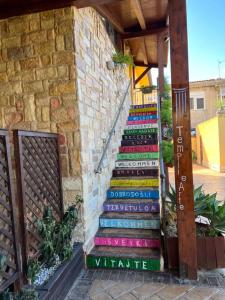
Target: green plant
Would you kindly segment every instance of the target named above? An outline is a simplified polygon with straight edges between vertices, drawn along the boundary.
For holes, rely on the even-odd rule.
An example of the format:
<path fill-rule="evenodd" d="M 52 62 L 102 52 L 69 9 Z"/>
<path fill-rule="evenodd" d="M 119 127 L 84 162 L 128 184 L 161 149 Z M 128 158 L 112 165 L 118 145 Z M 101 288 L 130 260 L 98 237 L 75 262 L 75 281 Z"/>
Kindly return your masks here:
<path fill-rule="evenodd" d="M 174 162 L 174 157 L 173 153 L 174 153 L 173 145 L 172 141 L 163 140 L 162 143 L 162 149 L 163 159 L 164 163 L 169 164 L 173 164 Z"/>
<path fill-rule="evenodd" d="M 0 294 L 0 300 L 14 300 L 15 298 L 14 299 L 14 294 L 13 293 L 8 290 L 10 289 L 8 289 L 6 290 Z"/>
<path fill-rule="evenodd" d="M 113 57 L 112 58 L 115 63 L 120 64 L 124 64 L 132 66 L 134 66 L 133 56 L 132 56 L 129 54 L 124 54 L 121 52 L 116 52 L 117 53 L 113 54 Z"/>
<path fill-rule="evenodd" d="M 197 156 L 194 150 L 192 150 L 192 159 L 195 163 L 197 159 Z"/>
<path fill-rule="evenodd" d="M 27 289 L 22 289 L 19 295 L 17 296 L 19 297 L 15 299 L 17 300 L 38 300 L 39 296 L 38 298 L 38 292 L 33 288 L 25 288 Z"/>
<path fill-rule="evenodd" d="M 141 86 L 140 91 L 141 89 L 142 93 L 147 94 L 151 93 L 155 88 L 156 90 L 156 86 L 152 85 L 150 86 Z"/>
<path fill-rule="evenodd" d="M 198 234 L 202 236 L 202 235 L 207 236 L 219 236 L 223 233 L 225 233 L 225 201 L 222 205 L 216 198 L 217 194 L 216 193 L 212 194 L 207 194 L 202 190 L 203 186 L 202 185 L 194 189 L 194 205 L 195 217 L 203 217 L 208 219 L 208 222 L 205 224 L 196 223 L 196 229 Z M 170 190 L 167 194 L 169 200 L 166 200 L 166 204 L 169 211 L 173 213 L 176 211 L 176 192 L 174 188 L 170 185 Z"/>
<path fill-rule="evenodd" d="M 29 260 L 28 263 L 27 270 L 27 274 L 26 274 L 29 281 L 34 282 L 37 274 L 38 274 L 41 268 L 41 263 L 36 259 L 32 260 Z"/>
<path fill-rule="evenodd" d="M 48 265 L 53 265 L 58 255 L 61 261 L 69 259 L 72 255 L 72 247 L 71 243 L 72 235 L 73 230 L 77 223 L 78 219 L 78 211 L 82 202 L 82 198 L 77 195 L 74 205 L 70 206 L 64 215 L 61 221 L 57 223 L 53 215 L 52 210 L 48 207 L 45 209 L 42 220 L 38 220 L 37 223 L 38 232 L 42 239 L 40 247 L 40 251 L 41 255 L 40 258 L 42 262 Z M 32 271 L 36 271 L 31 268 L 31 275 L 33 275 Z"/>
<path fill-rule="evenodd" d="M 166 99 L 165 101 L 165 98 L 162 102 L 161 109 L 161 123 L 163 124 L 167 124 L 170 128 L 172 125 L 172 104 L 171 99 Z"/>

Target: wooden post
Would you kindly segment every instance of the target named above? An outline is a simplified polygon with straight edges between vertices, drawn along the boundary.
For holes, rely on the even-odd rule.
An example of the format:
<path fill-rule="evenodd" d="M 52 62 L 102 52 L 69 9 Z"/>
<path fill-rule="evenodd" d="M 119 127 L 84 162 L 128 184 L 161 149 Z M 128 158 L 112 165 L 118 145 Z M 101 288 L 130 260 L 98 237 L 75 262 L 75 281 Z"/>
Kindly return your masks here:
<path fill-rule="evenodd" d="M 157 46 L 158 64 L 158 85 L 160 98 L 163 95 L 164 91 L 164 55 L 163 42 L 164 44 L 163 38 L 165 34 L 163 34 L 159 33 L 157 36 Z"/>
<path fill-rule="evenodd" d="M 170 33 L 171 57 L 172 92 L 173 121 L 175 168 L 175 181 L 177 196 L 177 211 L 178 233 L 179 262 L 180 276 L 184 278 L 196 279 L 197 275 L 197 261 L 196 234 L 194 210 L 193 187 L 192 160 L 190 121 L 190 105 L 188 59 L 187 25 L 186 14 L 186 0 L 169 0 L 169 7 Z"/>

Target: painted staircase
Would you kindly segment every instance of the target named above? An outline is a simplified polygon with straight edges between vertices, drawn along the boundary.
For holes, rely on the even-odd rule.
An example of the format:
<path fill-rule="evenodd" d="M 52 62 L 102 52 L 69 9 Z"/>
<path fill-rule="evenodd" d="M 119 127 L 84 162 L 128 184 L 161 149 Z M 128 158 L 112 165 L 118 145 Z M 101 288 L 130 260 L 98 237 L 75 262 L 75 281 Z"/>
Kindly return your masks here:
<path fill-rule="evenodd" d="M 149 105 L 132 106 L 130 110 L 128 119 L 115 165 L 112 178 L 110 182 L 110 188 L 107 192 L 107 199 L 103 205 L 103 213 L 99 219 L 99 229 L 95 237 L 95 246 L 91 252 L 87 257 L 87 267 L 92 268 L 128 269 L 137 270 L 147 270 L 160 271 L 160 265 L 161 248 L 160 233 L 159 176 L 158 128 L 157 117 L 157 104 L 147 104 Z"/>

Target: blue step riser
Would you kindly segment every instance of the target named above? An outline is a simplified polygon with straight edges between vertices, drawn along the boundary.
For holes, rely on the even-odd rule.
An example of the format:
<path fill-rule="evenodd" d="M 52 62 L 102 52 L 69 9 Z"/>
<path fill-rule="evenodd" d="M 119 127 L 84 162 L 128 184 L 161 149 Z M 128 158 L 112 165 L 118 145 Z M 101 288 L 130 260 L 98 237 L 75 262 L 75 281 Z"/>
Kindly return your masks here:
<path fill-rule="evenodd" d="M 133 121 L 148 120 L 157 119 L 157 115 L 148 115 L 144 116 L 130 116 L 128 117 L 128 121 Z"/>
<path fill-rule="evenodd" d="M 107 193 L 107 198 L 110 199 L 159 199 L 159 191 L 157 190 L 108 190 Z"/>
<path fill-rule="evenodd" d="M 160 221 L 159 219 L 153 220 L 140 220 L 122 219 L 114 219 L 100 218 L 100 227 L 103 228 L 118 228 L 137 229 L 159 229 L 160 227 Z"/>

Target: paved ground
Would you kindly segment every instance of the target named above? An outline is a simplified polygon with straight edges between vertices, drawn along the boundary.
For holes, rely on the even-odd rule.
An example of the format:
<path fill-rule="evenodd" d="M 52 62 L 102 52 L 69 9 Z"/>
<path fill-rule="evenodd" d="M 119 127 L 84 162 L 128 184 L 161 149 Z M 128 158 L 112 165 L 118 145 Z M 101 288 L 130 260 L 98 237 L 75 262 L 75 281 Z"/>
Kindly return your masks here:
<path fill-rule="evenodd" d="M 194 166 L 193 164 L 193 171 L 194 185 L 196 186 L 203 185 L 203 189 L 204 189 L 206 193 L 213 193 L 217 192 L 217 196 L 218 200 L 225 200 L 225 173 L 220 173 L 201 166 L 195 164 Z M 174 171 L 170 167 L 169 172 L 170 181 L 174 186 Z"/>
<path fill-rule="evenodd" d="M 83 271 L 78 279 L 72 287 L 65 300 L 110 300 L 114 299 L 123 300 L 225 300 L 225 277 L 223 271 L 200 273 L 198 281 L 183 281 L 168 273 L 135 272 L 129 271 L 92 270 L 84 271 Z"/>

